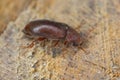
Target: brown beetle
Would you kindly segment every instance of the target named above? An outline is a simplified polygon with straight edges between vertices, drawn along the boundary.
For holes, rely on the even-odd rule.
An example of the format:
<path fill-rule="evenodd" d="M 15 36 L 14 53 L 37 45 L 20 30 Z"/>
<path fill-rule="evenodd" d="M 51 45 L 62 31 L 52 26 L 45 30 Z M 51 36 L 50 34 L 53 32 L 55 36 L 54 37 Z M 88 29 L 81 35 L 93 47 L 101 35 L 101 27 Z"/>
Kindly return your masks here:
<path fill-rule="evenodd" d="M 64 43 L 73 44 L 73 46 L 77 46 L 81 44 L 82 42 L 81 38 L 79 33 L 77 32 L 71 27 L 64 23 L 56 22 L 48 20 L 35 20 L 37 21 L 32 21 L 26 25 L 23 31 L 27 36 L 32 38 L 41 40 L 45 39 L 58 40 L 56 41 L 63 40 L 66 42 Z"/>

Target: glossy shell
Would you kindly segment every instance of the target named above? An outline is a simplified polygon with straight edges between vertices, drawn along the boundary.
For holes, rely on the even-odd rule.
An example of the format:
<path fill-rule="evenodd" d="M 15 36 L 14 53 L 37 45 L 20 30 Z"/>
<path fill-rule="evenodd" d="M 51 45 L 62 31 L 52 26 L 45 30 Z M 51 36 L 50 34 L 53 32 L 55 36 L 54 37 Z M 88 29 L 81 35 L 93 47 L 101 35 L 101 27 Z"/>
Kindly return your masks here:
<path fill-rule="evenodd" d="M 48 20 L 35 20 L 37 21 L 32 21 L 26 25 L 23 31 L 27 36 L 34 38 L 40 38 L 38 37 L 43 38 L 55 40 L 64 40 L 68 42 L 69 43 L 74 43 L 72 44 L 77 45 L 82 42 L 80 38 L 79 32 L 78 34 L 74 29 L 70 27 L 66 24 L 58 22 L 56 22 Z"/>

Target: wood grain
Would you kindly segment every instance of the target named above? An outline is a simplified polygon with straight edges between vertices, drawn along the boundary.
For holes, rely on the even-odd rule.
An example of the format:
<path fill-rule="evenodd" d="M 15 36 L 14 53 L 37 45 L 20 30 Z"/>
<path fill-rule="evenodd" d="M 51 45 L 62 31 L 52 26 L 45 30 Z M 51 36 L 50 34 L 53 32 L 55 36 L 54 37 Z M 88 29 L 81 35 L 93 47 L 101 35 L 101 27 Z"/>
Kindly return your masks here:
<path fill-rule="evenodd" d="M 30 4 L 31 0 L 26 0 L 28 1 L 22 0 L 20 1 L 18 5 L 18 0 L 1 0 L 0 3 L 0 33 L 2 33 L 5 29 L 6 27 L 9 22 L 10 21 L 14 21 L 18 16 L 21 12 L 22 11 L 28 7 L 28 4 Z"/>
<path fill-rule="evenodd" d="M 63 0 L 39 0 L 37 1 L 33 1 L 28 7 L 25 11 L 23 11 L 15 21 L 8 24 L 7 28 L 4 33 L 0 36 L 0 79 L 3 80 L 17 80 L 15 79 L 24 80 L 119 80 L 120 78 L 120 23 L 120 8 L 119 10 L 120 1 L 118 0 Z M 42 46 L 43 42 L 37 43 L 36 44 L 33 48 L 22 48 L 22 46 L 26 46 L 27 44 L 31 42 L 31 40 L 27 39 L 22 32 L 23 27 L 30 21 L 35 20 L 38 19 L 46 19 L 53 20 L 66 23 L 68 24 L 79 32 L 81 32 L 83 37 L 88 34 L 88 37 L 85 37 L 85 41 L 81 47 L 87 52 L 85 52 L 81 49 L 79 49 L 71 47 L 67 48 L 63 45 L 62 46 L 62 41 L 56 48 L 54 47 L 49 47 L 53 44 L 52 43 L 51 41 L 45 41 L 45 47 Z M 58 55 L 54 58 L 53 59 L 50 53 L 56 49 L 57 49 L 57 52 L 54 52 Z M 74 49 L 77 49 L 77 53 L 74 52 Z M 95 29 L 91 31 L 92 32 L 88 32 L 93 28 Z M 63 48 L 66 50 L 61 50 L 61 48 Z"/>

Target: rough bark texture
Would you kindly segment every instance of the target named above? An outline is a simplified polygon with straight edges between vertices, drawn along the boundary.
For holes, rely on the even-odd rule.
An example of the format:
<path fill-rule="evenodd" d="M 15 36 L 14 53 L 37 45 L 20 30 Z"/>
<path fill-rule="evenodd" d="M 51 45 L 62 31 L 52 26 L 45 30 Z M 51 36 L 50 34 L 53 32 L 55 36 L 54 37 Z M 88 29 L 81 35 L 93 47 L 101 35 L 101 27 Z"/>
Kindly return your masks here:
<path fill-rule="evenodd" d="M 7 27 L 3 34 L 1 34 L 0 39 L 0 80 L 119 80 L 120 78 L 120 23 L 120 1 L 118 0 L 33 0 L 29 5 L 27 9 L 20 13 L 18 17 L 14 22 L 10 22 Z M 78 31 L 88 35 L 88 31 L 92 29 L 94 26 L 94 30 L 89 33 L 89 38 L 86 38 L 86 42 L 84 42 L 82 47 L 87 52 L 85 52 L 81 49 L 77 49 L 77 53 L 74 53 L 73 49 L 65 47 L 66 50 L 61 50 L 60 46 L 64 47 L 61 42 L 60 41 L 61 44 L 57 46 L 57 51 L 55 51 L 55 47 L 49 47 L 53 44 L 52 43 L 51 41 L 45 41 L 45 47 L 42 46 L 43 41 L 40 43 L 36 43 L 36 45 L 32 48 L 23 48 L 23 47 L 32 42 L 28 38 L 24 37 L 22 30 L 24 27 L 29 21 L 35 20 L 38 19 L 46 19 L 53 20 L 66 23 L 68 24 Z M 60 50 L 60 54 L 53 58 L 51 55 L 47 54 L 52 52 L 50 51 L 52 51 L 57 54 Z M 47 53 L 46 51 L 47 48 Z"/>

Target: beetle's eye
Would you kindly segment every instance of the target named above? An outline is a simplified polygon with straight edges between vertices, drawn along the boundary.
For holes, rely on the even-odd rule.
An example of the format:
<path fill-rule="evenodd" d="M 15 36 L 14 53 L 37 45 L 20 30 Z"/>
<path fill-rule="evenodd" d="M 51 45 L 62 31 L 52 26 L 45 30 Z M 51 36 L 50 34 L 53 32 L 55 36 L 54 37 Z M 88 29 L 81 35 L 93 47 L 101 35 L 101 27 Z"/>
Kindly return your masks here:
<path fill-rule="evenodd" d="M 78 46 L 78 44 L 74 42 L 73 45 L 74 46 Z"/>

